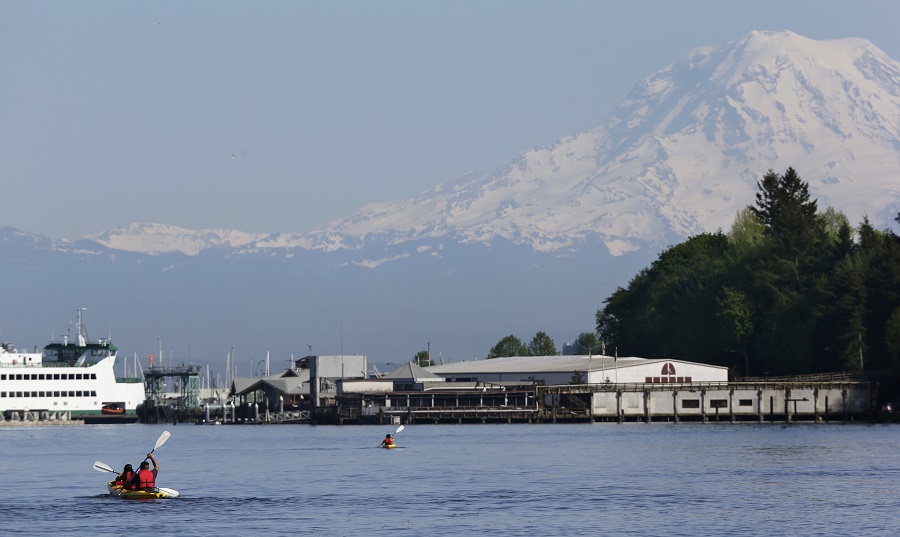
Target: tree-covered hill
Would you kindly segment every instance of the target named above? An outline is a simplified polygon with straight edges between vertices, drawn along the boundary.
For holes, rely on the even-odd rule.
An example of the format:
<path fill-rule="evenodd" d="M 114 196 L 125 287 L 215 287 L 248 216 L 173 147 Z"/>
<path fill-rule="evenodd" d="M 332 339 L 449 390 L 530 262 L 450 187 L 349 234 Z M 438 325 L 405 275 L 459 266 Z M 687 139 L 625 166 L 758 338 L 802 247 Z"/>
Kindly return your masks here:
<path fill-rule="evenodd" d="M 671 357 L 729 366 L 738 375 L 779 375 L 851 370 L 890 370 L 900 375 L 900 237 L 891 230 L 875 230 L 865 218 L 854 230 L 845 216 L 831 208 L 819 212 L 816 200 L 810 199 L 807 185 L 791 167 L 782 175 L 770 170 L 759 182 L 755 204 L 738 213 L 729 233 L 700 234 L 665 250 L 651 266 L 639 272 L 625 288 L 616 289 L 596 315 L 596 329 L 608 346 L 623 354 L 651 357 Z"/>

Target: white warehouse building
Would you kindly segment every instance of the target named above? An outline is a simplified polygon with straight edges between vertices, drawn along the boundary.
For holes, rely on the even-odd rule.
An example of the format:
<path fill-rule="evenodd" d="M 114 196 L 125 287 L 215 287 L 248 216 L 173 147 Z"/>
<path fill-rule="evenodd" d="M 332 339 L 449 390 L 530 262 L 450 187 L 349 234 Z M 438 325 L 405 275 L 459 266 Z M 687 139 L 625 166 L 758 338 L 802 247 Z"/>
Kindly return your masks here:
<path fill-rule="evenodd" d="M 448 381 L 497 383 L 514 382 L 532 382 L 545 385 L 559 385 L 576 383 L 599 384 L 711 384 L 728 382 L 728 368 L 672 359 L 649 359 L 634 357 L 586 356 L 567 356 L 512 357 L 458 362 L 428 367 L 427 370 L 444 378 Z"/>

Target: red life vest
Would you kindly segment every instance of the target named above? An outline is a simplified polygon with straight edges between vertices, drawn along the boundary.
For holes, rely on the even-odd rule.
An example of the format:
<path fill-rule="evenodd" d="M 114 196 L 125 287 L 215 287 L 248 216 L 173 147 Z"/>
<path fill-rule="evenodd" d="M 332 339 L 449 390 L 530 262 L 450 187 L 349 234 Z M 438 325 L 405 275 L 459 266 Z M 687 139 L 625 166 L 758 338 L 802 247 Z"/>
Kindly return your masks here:
<path fill-rule="evenodd" d="M 130 482 L 133 476 L 133 472 L 125 472 L 122 474 L 123 478 L 121 479 L 117 479 L 115 482 L 116 485 L 124 485 Z"/>
<path fill-rule="evenodd" d="M 155 488 L 154 476 L 152 470 L 139 470 L 138 475 L 138 489 L 150 489 Z"/>
<path fill-rule="evenodd" d="M 384 444 L 387 445 L 393 445 L 394 443 L 394 442 L 393 438 L 389 437 L 386 437 L 384 441 Z"/>

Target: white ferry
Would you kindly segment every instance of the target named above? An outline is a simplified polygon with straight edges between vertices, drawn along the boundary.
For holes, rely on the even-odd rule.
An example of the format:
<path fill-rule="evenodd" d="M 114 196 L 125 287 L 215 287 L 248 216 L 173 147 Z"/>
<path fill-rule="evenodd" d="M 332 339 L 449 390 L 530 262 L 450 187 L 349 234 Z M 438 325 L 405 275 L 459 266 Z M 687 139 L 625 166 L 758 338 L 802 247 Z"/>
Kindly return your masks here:
<path fill-rule="evenodd" d="M 6 421 L 32 421 L 86 419 L 92 416 L 113 415 L 136 418 L 136 408 L 145 398 L 143 382 L 136 378 L 116 378 L 114 368 L 118 349 L 107 338 L 89 342 L 82 318 L 83 309 L 77 309 L 77 336 L 70 341 L 67 335 L 62 341 L 50 342 L 41 353 L 21 352 L 10 343 L 0 344 L 0 416 Z"/>

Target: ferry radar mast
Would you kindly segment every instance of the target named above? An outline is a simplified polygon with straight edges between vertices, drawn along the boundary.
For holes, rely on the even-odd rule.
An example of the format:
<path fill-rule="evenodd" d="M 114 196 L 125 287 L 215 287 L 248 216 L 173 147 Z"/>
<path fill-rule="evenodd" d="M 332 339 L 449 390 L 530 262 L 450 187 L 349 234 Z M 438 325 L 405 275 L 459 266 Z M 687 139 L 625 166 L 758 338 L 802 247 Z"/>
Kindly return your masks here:
<path fill-rule="evenodd" d="M 88 337 L 86 331 L 83 321 L 82 314 L 88 308 L 79 308 L 76 310 L 77 314 L 77 320 L 76 327 L 78 335 L 78 345 L 82 347 L 86 345 Z"/>

